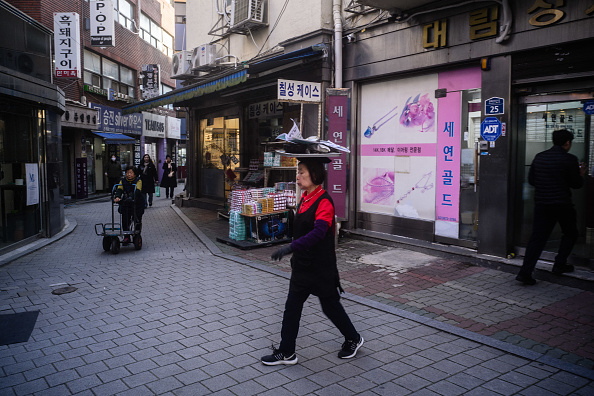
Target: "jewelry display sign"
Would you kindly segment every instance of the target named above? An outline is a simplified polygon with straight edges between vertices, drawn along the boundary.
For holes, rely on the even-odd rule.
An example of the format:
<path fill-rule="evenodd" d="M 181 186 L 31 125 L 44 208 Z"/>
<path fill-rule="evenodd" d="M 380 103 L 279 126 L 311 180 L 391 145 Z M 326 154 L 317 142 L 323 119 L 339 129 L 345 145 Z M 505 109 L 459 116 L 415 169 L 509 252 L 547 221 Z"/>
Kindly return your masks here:
<path fill-rule="evenodd" d="M 326 101 L 327 106 L 326 110 L 326 114 L 328 121 L 328 140 L 341 146 L 348 147 L 348 137 L 350 89 L 326 89 L 327 96 Z M 340 156 L 336 158 L 331 158 L 332 162 L 328 164 L 327 175 L 327 190 L 333 200 L 335 207 L 335 215 L 341 219 L 347 219 L 347 153 L 341 152 Z"/>
<path fill-rule="evenodd" d="M 436 144 L 436 128 L 437 102 L 434 93 L 438 86 L 438 74 L 425 76 L 363 84 L 361 91 L 361 111 L 359 135 L 359 163 L 356 170 L 358 179 L 358 209 L 363 212 L 430 221 L 435 219 Z"/>

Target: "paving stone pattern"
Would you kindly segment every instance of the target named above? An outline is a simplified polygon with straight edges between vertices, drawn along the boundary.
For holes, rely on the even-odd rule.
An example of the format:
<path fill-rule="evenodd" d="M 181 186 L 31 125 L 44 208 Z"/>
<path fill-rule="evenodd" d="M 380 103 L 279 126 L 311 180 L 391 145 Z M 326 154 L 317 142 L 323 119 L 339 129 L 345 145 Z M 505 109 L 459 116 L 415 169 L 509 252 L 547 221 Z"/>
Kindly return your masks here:
<path fill-rule="evenodd" d="M 265 249 L 238 255 L 249 265 L 222 256 L 235 250 L 220 244 L 221 254 L 213 254 L 189 229 L 164 198 L 159 198 L 144 216 L 142 251 L 125 246 L 117 256 L 102 250 L 100 237 L 95 235 L 94 224 L 109 219 L 109 202 L 100 202 L 72 205 L 65 209 L 66 216 L 77 223 L 76 229 L 66 237 L 0 268 L 0 314 L 37 310 L 41 312 L 29 342 L 0 347 L 0 395 L 144 395 L 456 395 L 594 395 L 593 374 L 578 375 L 555 365 L 534 361 L 521 353 L 513 353 L 422 323 L 415 314 L 409 317 L 391 312 L 387 303 L 407 305 L 403 300 L 421 299 L 415 294 L 425 291 L 428 304 L 440 290 L 430 290 L 461 279 L 449 271 L 447 262 L 426 264 L 391 276 L 372 264 L 361 264 L 355 256 L 386 251 L 385 247 L 369 244 L 349 250 L 352 263 L 342 268 L 345 284 L 361 285 L 358 278 L 367 273 L 365 288 L 348 287 L 349 291 L 365 290 L 364 298 L 343 300 L 345 308 L 367 341 L 355 359 L 341 360 L 336 355 L 343 340 L 323 314 L 313 297 L 305 305 L 298 342 L 299 365 L 284 367 L 264 367 L 258 360 L 279 337 L 281 316 L 288 286 L 286 261 L 278 268 L 263 266 Z M 497 288 L 496 274 L 467 267 L 468 277 L 485 272 L 491 280 L 477 280 L 474 288 L 465 283 L 457 287 L 489 294 L 489 286 Z M 542 307 L 543 314 L 554 316 L 568 299 L 581 299 L 579 292 L 566 292 Z M 214 237 L 204 214 L 194 213 L 196 223 L 208 237 Z M 427 269 L 435 264 L 443 270 L 438 282 L 426 274 L 410 272 Z M 53 295 L 52 290 L 65 284 L 78 288 L 73 294 Z M 414 277 L 431 287 L 409 286 L 405 275 Z M 457 317 L 481 323 L 469 312 L 457 311 Z M 374 287 L 383 278 L 385 288 Z M 504 316 L 504 320 L 515 320 L 516 316 Z M 339 248 L 348 251 L 348 242 Z"/>
<path fill-rule="evenodd" d="M 594 369 L 594 303 L 594 293 L 549 282 L 543 281 L 532 287 L 524 286 L 514 280 L 515 275 L 501 271 L 480 267 L 463 260 L 445 259 L 437 256 L 350 238 L 341 238 L 337 251 L 342 284 L 346 291 L 360 296 L 462 328 L 590 369 Z M 227 224 L 208 211 L 190 207 L 182 207 L 181 211 L 213 239 L 228 232 Z M 270 255 L 277 247 L 269 247 L 245 251 L 219 244 L 220 250 L 284 271 L 290 271 L 289 258 L 285 258 L 279 263 L 271 262 Z"/>

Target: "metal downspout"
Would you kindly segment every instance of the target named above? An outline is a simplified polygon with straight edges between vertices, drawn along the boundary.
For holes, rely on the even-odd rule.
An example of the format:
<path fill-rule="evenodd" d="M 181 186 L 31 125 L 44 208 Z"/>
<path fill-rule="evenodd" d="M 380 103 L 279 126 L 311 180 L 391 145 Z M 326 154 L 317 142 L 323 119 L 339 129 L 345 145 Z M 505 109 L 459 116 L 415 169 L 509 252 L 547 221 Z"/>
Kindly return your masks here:
<path fill-rule="evenodd" d="M 341 17 L 342 0 L 333 0 L 333 7 L 334 29 L 334 62 L 335 66 L 334 81 L 334 88 L 342 88 L 343 78 L 342 67 L 342 39 L 343 29 Z"/>

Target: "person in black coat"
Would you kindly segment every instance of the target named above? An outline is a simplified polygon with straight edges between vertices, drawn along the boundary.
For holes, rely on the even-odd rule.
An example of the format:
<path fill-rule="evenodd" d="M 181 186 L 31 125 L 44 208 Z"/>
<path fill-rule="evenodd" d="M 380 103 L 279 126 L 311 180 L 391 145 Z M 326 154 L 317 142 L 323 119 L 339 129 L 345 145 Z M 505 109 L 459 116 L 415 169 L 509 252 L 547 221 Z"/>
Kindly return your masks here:
<path fill-rule="evenodd" d="M 155 192 L 155 184 L 158 183 L 158 179 L 157 170 L 149 154 L 145 154 L 139 166 L 140 176 L 142 183 L 142 192 L 145 197 L 145 208 L 152 206 L 153 200 L 153 195 Z"/>
<path fill-rule="evenodd" d="M 170 155 L 166 155 L 166 160 L 162 167 L 163 171 L 163 175 L 161 181 L 161 187 L 165 188 L 166 194 L 166 198 L 174 198 L 174 190 L 177 185 L 177 168 L 176 164 L 172 162 L 172 159 Z"/>
<path fill-rule="evenodd" d="M 583 185 L 586 168 L 583 163 L 578 163 L 577 157 L 568 153 L 572 145 L 573 135 L 570 131 L 564 129 L 553 132 L 553 147 L 536 155 L 530 167 L 529 174 L 529 183 L 535 187 L 535 203 L 533 228 L 531 236 L 527 245 L 523 264 L 517 276 L 516 280 L 528 285 L 533 285 L 537 282 L 532 278 L 532 272 L 556 223 L 559 223 L 563 234 L 558 252 L 553 267 L 552 272 L 559 275 L 563 273 L 572 272 L 575 268 L 567 263 L 567 259 L 571 252 L 578 236 L 576 211 L 572 202 L 571 193 L 571 188 L 577 189 Z"/>

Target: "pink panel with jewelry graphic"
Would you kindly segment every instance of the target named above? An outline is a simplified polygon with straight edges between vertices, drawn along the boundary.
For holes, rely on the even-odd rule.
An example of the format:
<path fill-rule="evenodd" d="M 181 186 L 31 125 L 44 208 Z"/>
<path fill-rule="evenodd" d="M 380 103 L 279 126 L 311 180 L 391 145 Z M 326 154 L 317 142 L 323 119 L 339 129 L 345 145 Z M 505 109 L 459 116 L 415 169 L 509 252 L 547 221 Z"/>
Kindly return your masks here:
<path fill-rule="evenodd" d="M 435 220 L 435 186 L 437 127 L 437 102 L 434 91 L 438 88 L 438 74 L 424 76 L 366 84 L 361 87 L 361 117 L 359 147 L 360 162 L 359 173 L 359 211 L 426 220 Z"/>

